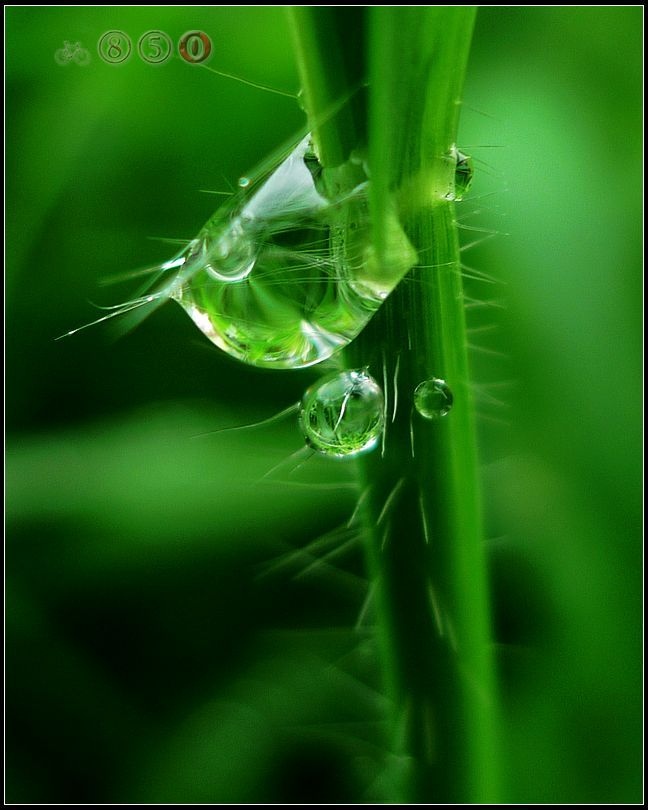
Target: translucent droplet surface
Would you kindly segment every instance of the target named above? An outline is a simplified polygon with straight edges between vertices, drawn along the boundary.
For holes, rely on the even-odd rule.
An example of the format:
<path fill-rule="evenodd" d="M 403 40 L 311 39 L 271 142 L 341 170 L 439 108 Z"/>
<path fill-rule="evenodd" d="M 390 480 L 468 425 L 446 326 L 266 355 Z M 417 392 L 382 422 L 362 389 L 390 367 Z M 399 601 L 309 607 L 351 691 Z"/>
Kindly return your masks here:
<path fill-rule="evenodd" d="M 418 259 L 395 215 L 388 225 L 386 259 L 378 269 L 373 252 L 368 200 L 368 181 L 362 165 L 354 160 L 330 170 L 321 166 L 307 136 L 268 174 L 250 182 L 232 203 L 219 210 L 176 261 L 181 266 L 167 293 L 183 307 L 206 337 L 231 356 L 251 365 L 275 368 L 301 368 L 321 362 L 349 343 L 358 334 L 396 285 Z"/>
<path fill-rule="evenodd" d="M 444 195 L 445 199 L 455 201 L 461 201 L 469 189 L 472 183 L 474 173 L 472 157 L 462 152 L 453 145 L 446 158 L 454 163 L 454 170 L 452 178 L 452 182 L 450 190 Z"/>
<path fill-rule="evenodd" d="M 474 174 L 473 162 L 470 156 L 456 149 L 455 150 L 455 156 L 456 160 L 454 182 L 454 201 L 461 201 L 471 186 Z"/>
<path fill-rule="evenodd" d="M 371 451 L 379 443 L 384 427 L 384 399 L 382 389 L 365 369 L 345 371 L 325 376 L 305 392 L 300 409 L 300 423 L 307 444 L 323 455 L 341 458 L 347 458 Z"/>
<path fill-rule="evenodd" d="M 419 384 L 415 390 L 414 395 L 414 404 L 417 411 L 423 418 L 430 420 L 437 420 L 447 415 L 451 409 L 453 404 L 453 395 L 447 383 L 443 379 L 432 378 Z"/>

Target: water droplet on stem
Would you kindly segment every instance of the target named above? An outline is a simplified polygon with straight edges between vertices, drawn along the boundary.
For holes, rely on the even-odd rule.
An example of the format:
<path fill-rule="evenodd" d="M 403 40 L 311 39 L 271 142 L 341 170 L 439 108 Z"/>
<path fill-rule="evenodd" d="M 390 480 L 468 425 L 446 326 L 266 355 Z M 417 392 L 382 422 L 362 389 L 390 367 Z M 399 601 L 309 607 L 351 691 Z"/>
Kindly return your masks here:
<path fill-rule="evenodd" d="M 322 168 L 307 136 L 264 180 L 250 183 L 241 196 L 218 211 L 184 252 L 179 273 L 169 287 L 169 295 L 180 304 L 209 339 L 228 354 L 250 365 L 275 368 L 300 368 L 319 363 L 349 343 L 359 333 L 403 276 L 417 262 L 417 255 L 396 218 L 390 224 L 386 265 L 375 273 L 368 199 L 368 180 L 361 165 L 352 161 L 332 169 Z"/>
<path fill-rule="evenodd" d="M 455 161 L 454 178 L 454 189 L 446 198 L 456 201 L 461 201 L 471 186 L 474 174 L 473 160 L 470 156 L 453 147 L 450 153 L 450 157 Z"/>
<path fill-rule="evenodd" d="M 430 420 L 437 420 L 447 415 L 452 407 L 454 398 L 452 393 L 446 382 L 442 379 L 432 378 L 419 384 L 415 390 L 414 395 L 414 404 L 417 411 L 423 418 Z"/>
<path fill-rule="evenodd" d="M 324 377 L 307 390 L 302 401 L 300 411 L 300 423 L 307 445 L 323 455 L 339 458 L 347 458 L 371 451 L 377 446 L 384 428 L 384 399 L 382 389 L 365 369 L 344 371 Z"/>

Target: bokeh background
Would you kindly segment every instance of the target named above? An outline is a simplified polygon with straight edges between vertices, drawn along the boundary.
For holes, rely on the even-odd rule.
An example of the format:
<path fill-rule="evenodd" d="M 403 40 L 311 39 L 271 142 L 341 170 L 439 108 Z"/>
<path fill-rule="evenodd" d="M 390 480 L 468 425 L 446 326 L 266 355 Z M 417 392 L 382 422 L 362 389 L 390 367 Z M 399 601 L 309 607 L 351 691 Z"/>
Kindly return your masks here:
<path fill-rule="evenodd" d="M 143 63 L 135 53 L 122 65 L 105 64 L 95 50 L 102 33 L 118 28 L 136 39 L 151 28 L 166 31 L 174 41 L 191 28 L 208 32 L 214 44 L 211 67 L 293 92 L 298 82 L 283 11 L 275 8 L 10 8 L 6 10 L 6 598 L 7 802 L 357 802 L 379 794 L 385 753 L 382 703 L 369 634 L 354 632 L 367 592 L 358 552 L 312 567 L 313 555 L 290 553 L 318 538 L 329 551 L 345 538 L 334 531 L 354 508 L 353 472 L 343 464 L 312 459 L 298 469 L 288 458 L 303 445 L 292 418 L 242 431 L 197 435 L 268 418 L 296 401 L 317 372 L 267 372 L 237 365 L 204 340 L 180 308 L 171 302 L 118 342 L 101 325 L 57 342 L 53 338 L 102 314 L 96 307 L 128 300 L 134 285 L 101 286 L 113 274 L 168 259 L 176 248 L 148 237 L 192 238 L 219 201 L 199 189 L 223 190 L 303 126 L 303 113 L 294 99 L 266 93 L 173 58 L 159 67 Z M 473 354 L 502 701 L 502 757 L 507 800 L 522 802 L 639 802 L 642 788 L 641 316 L 642 312 L 642 8 L 484 8 L 478 14 L 459 141 L 474 156 L 477 172 L 470 198 L 459 206 L 465 244 L 496 234 L 465 253 L 467 263 L 498 280 L 489 286 L 470 279 Z M 53 54 L 66 40 L 80 43 L 92 53 L 90 64 L 58 66 Z"/>

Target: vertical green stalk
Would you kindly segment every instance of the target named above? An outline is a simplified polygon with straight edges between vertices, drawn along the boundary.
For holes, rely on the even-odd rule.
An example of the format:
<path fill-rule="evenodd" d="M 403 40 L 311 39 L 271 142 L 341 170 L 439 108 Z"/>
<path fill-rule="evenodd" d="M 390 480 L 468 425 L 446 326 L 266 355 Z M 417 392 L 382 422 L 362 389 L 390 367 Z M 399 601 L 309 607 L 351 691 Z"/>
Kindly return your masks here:
<path fill-rule="evenodd" d="M 385 377 L 389 419 L 383 452 L 367 457 L 360 466 L 367 493 L 367 549 L 385 671 L 385 686 L 392 703 L 393 752 L 404 767 L 389 799 L 416 802 L 480 803 L 497 801 L 495 692 L 486 573 L 478 488 L 474 419 L 466 349 L 466 334 L 458 240 L 453 201 L 454 165 L 451 155 L 456 139 L 460 98 L 475 13 L 467 7 L 372 7 L 365 12 L 366 46 L 369 95 L 367 126 L 374 252 L 386 265 L 390 223 L 396 214 L 420 260 L 346 353 L 350 365 L 370 365 L 375 378 Z M 413 396 L 416 385 L 434 377 L 447 381 L 455 400 L 449 415 L 428 421 L 415 412 Z M 305 83 L 317 84 L 317 72 L 328 75 L 327 50 L 314 46 L 310 35 L 308 59 L 299 61 Z M 307 31 L 317 27 L 318 8 L 299 11 L 308 18 Z M 312 104 L 317 94 L 310 93 L 308 111 L 314 119 L 323 111 Z M 344 84 L 344 75 L 337 73 L 337 88 Z M 326 41 L 331 42 L 331 16 Z"/>
<path fill-rule="evenodd" d="M 352 98 L 364 80 L 364 45 L 362 34 L 365 13 L 362 8 L 324 7 L 289 7 L 288 16 L 296 57 L 299 66 L 304 107 L 308 112 L 310 124 L 318 150 L 320 161 L 324 167 L 334 167 L 344 162 L 364 131 L 366 114 Z M 339 104 L 348 98 L 353 103 Z"/>

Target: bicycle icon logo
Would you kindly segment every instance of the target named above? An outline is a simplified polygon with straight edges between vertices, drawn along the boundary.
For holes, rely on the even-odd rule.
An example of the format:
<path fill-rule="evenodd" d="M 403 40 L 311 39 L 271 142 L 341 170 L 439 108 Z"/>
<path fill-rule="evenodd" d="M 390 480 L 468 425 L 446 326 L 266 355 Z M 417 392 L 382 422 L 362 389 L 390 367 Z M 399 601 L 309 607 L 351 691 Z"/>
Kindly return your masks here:
<path fill-rule="evenodd" d="M 174 45 L 170 36 L 161 30 L 150 30 L 142 34 L 137 42 L 137 52 L 141 60 L 152 65 L 162 65 L 172 57 L 174 52 Z M 114 29 L 103 33 L 97 44 L 97 52 L 103 62 L 113 65 L 118 65 L 127 62 L 133 50 L 133 44 L 129 35 L 122 30 Z M 213 47 L 211 38 L 204 32 L 199 30 L 190 30 L 180 37 L 177 44 L 177 54 L 184 62 L 194 65 L 206 62 L 212 54 Z M 64 66 L 74 62 L 81 66 L 89 65 L 92 56 L 80 43 L 65 40 L 63 47 L 55 51 L 54 58 L 57 64 Z"/>
<path fill-rule="evenodd" d="M 91 60 L 91 56 L 88 50 L 82 47 L 80 42 L 74 42 L 64 41 L 63 47 L 55 51 L 54 55 L 54 59 L 58 65 L 65 66 L 73 62 L 80 66 L 85 66 L 89 64 Z"/>
<path fill-rule="evenodd" d="M 151 65 L 162 65 L 173 56 L 173 39 L 163 31 L 152 30 L 142 34 L 137 43 L 137 52 L 141 60 Z M 119 65 L 127 61 L 133 51 L 133 42 L 126 32 L 115 29 L 102 34 L 97 45 L 97 51 L 102 61 L 110 65 Z M 209 59 L 213 50 L 211 38 L 203 31 L 188 31 L 178 39 L 178 56 L 190 65 L 199 65 Z M 65 39 L 63 47 L 54 52 L 54 60 L 57 65 L 69 65 L 72 61 L 79 65 L 90 65 L 90 53 L 78 42 L 69 42 Z"/>

